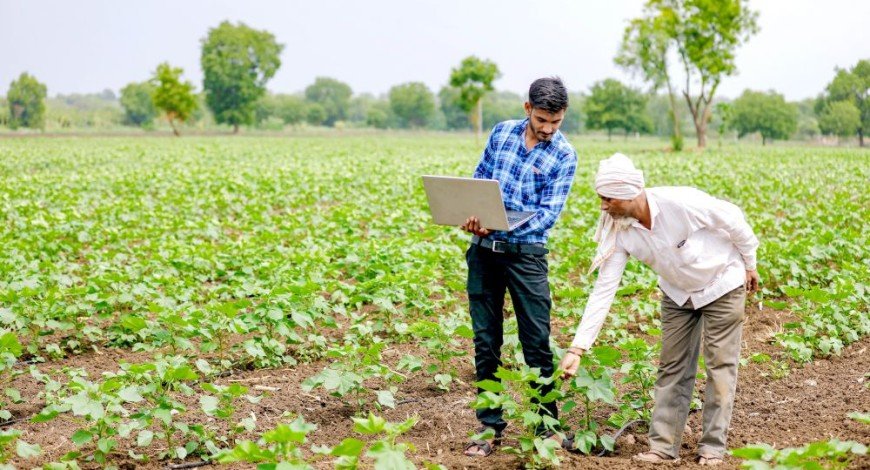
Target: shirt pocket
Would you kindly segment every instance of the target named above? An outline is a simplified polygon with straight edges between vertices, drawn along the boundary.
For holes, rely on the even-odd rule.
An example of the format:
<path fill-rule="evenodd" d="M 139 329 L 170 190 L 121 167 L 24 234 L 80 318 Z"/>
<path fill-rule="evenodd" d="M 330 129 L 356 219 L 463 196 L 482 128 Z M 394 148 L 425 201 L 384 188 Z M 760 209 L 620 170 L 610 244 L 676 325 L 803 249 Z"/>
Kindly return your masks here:
<path fill-rule="evenodd" d="M 528 171 L 531 176 L 530 181 L 530 186 L 533 190 L 534 194 L 534 200 L 539 201 L 542 194 L 550 179 L 549 175 L 540 170 L 536 167 L 533 167 Z"/>
<path fill-rule="evenodd" d="M 703 244 L 699 237 L 694 237 L 690 236 L 679 242 L 673 247 L 675 258 L 679 266 L 690 266 L 696 263 L 700 257 L 703 249 Z"/>

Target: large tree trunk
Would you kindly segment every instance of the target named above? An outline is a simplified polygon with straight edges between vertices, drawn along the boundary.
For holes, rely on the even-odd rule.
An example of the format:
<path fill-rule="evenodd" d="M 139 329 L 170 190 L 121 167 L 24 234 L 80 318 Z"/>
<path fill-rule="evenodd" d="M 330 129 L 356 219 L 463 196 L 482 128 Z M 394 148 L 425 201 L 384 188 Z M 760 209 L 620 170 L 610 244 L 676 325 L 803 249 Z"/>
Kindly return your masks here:
<path fill-rule="evenodd" d="M 702 118 L 702 123 L 696 123 L 696 131 L 698 135 L 698 144 L 699 148 L 705 148 L 707 141 L 707 123 L 705 118 Z"/>
<path fill-rule="evenodd" d="M 860 147 L 864 147 L 864 140 L 863 129 L 859 129 L 858 132 L 859 141 L 859 145 Z"/>
<path fill-rule="evenodd" d="M 689 94 L 684 91 L 683 93 L 688 105 L 689 109 L 696 132 L 697 140 L 697 144 L 699 148 L 704 148 L 706 144 L 706 139 L 705 130 L 702 122 L 703 118 L 698 107 L 694 105 Z"/>
<path fill-rule="evenodd" d="M 239 130 L 239 126 L 236 122 L 236 124 L 233 124 L 233 134 L 238 134 Z"/>
<path fill-rule="evenodd" d="M 174 120 L 170 119 L 169 122 L 170 125 L 174 134 L 176 137 L 180 137 L 180 133 L 177 128 L 174 122 Z"/>
<path fill-rule="evenodd" d="M 693 119 L 696 131 L 697 139 L 697 144 L 699 148 L 703 149 L 706 145 L 706 130 L 704 125 L 700 122 L 698 117 L 693 113 Z"/>

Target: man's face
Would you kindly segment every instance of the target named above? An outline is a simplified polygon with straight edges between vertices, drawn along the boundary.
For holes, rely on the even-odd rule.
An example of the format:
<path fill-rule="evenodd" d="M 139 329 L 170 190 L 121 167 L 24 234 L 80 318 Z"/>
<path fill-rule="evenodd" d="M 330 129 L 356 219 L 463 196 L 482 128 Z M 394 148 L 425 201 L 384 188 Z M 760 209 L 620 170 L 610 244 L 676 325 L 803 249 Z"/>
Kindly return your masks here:
<path fill-rule="evenodd" d="M 600 209 L 615 218 L 620 218 L 629 217 L 631 212 L 631 205 L 633 200 L 625 200 L 609 198 L 599 194 L 599 197 L 601 201 Z"/>
<path fill-rule="evenodd" d="M 564 109 L 556 113 L 552 113 L 542 109 L 532 107 L 530 103 L 526 102 L 524 107 L 529 118 L 529 125 L 536 138 L 540 141 L 550 141 L 553 136 L 562 124 L 565 114 Z"/>

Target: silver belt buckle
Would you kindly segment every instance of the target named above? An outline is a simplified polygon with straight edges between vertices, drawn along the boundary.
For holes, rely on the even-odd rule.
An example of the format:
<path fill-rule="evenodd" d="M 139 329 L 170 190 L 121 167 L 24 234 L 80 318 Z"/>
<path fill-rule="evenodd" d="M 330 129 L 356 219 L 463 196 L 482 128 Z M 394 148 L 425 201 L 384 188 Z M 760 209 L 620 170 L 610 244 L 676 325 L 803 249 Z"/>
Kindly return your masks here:
<path fill-rule="evenodd" d="M 497 240 L 493 240 L 492 245 L 492 251 L 496 253 L 503 253 L 505 252 L 503 248 L 501 249 L 498 248 L 499 245 L 505 245 L 506 243 L 502 241 Z"/>

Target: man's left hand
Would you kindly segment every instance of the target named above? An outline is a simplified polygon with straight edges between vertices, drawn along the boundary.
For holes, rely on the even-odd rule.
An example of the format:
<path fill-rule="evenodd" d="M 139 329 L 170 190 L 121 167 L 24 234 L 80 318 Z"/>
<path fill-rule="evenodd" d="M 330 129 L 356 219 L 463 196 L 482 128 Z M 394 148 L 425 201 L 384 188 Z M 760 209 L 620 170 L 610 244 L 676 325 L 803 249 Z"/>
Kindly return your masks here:
<path fill-rule="evenodd" d="M 472 233 L 480 237 L 485 237 L 491 233 L 488 229 L 484 228 L 477 217 L 469 217 L 464 224 L 459 227 L 463 230 Z"/>
<path fill-rule="evenodd" d="M 746 292 L 753 293 L 757 291 L 759 286 L 759 276 L 757 270 L 747 270 L 746 273 L 745 284 Z"/>
<path fill-rule="evenodd" d="M 559 368 L 562 372 L 561 378 L 566 379 L 575 376 L 580 364 L 580 357 L 584 352 L 581 348 L 570 347 L 566 352 L 560 363 Z"/>

